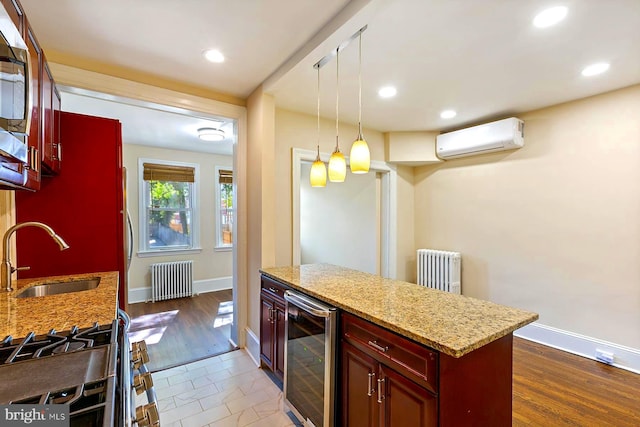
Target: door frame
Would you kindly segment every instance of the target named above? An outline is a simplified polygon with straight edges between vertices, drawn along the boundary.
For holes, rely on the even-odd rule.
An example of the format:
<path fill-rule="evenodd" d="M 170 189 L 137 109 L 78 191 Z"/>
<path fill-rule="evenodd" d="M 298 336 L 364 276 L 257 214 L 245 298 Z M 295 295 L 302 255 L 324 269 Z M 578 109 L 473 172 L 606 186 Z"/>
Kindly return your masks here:
<path fill-rule="evenodd" d="M 244 214 L 239 215 L 238 211 L 246 209 L 246 171 L 247 115 L 246 107 L 175 91 L 159 87 L 55 63 L 49 63 L 50 67 L 58 86 L 72 90 L 92 92 L 118 98 L 122 97 L 140 105 L 161 106 L 169 111 L 200 113 L 223 116 L 236 121 L 236 139 L 233 146 L 234 194 L 234 233 L 232 280 L 234 314 L 229 339 L 236 345 L 242 348 L 246 347 L 246 339 L 248 319 L 248 287 L 238 285 L 246 283 L 247 260 L 245 256 L 239 256 L 247 252 L 246 219 Z"/>
<path fill-rule="evenodd" d="M 381 173 L 381 213 L 380 268 L 381 277 L 396 278 L 397 226 L 397 173 L 395 168 L 382 161 L 371 160 L 370 172 Z M 299 265 L 301 261 L 300 234 L 300 178 L 302 163 L 312 163 L 316 158 L 316 151 L 298 148 L 292 148 L 292 265 Z M 320 157 L 323 162 L 327 163 L 330 157 L 330 153 L 320 153 Z M 349 158 L 345 156 L 347 163 L 349 163 Z"/>

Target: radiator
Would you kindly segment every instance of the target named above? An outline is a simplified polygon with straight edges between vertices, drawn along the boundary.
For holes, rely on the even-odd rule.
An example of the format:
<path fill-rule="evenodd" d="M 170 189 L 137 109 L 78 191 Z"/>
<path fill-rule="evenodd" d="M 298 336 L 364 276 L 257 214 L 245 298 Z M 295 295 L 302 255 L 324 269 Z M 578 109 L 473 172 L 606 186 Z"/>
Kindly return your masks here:
<path fill-rule="evenodd" d="M 193 261 L 184 261 L 160 263 L 155 263 L 151 265 L 151 278 L 152 300 L 154 302 L 161 300 L 193 296 L 193 276 L 192 271 Z"/>
<path fill-rule="evenodd" d="M 423 286 L 453 293 L 457 294 L 461 294 L 461 256 L 459 252 L 452 252 L 429 249 L 417 249 L 417 283 Z"/>

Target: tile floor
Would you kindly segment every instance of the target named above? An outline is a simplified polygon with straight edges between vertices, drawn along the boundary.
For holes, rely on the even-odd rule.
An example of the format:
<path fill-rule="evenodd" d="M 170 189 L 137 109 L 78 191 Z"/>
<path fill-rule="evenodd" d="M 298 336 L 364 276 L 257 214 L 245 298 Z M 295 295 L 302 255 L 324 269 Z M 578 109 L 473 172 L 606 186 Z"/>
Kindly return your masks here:
<path fill-rule="evenodd" d="M 283 393 L 253 361 L 244 349 L 241 349 L 151 374 L 159 403 L 160 421 L 162 427 L 203 427 L 236 426 L 287 427 L 296 425 L 283 411 Z M 147 402 L 146 395 L 142 394 L 136 398 L 138 406 Z"/>

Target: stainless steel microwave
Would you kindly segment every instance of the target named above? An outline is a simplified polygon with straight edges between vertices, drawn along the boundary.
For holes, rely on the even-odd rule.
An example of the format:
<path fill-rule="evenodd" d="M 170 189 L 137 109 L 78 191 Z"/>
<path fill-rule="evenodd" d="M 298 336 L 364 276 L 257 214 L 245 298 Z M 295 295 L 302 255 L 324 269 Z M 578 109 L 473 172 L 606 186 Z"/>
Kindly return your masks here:
<path fill-rule="evenodd" d="M 30 57 L 25 44 L 6 11 L 2 9 L 0 13 L 0 129 L 16 134 L 28 134 L 30 123 L 31 102 L 30 93 Z"/>
<path fill-rule="evenodd" d="M 24 179 L 23 165 L 27 163 L 27 147 L 25 143 L 25 135 L 28 135 L 31 121 L 31 84 L 30 75 L 31 69 L 30 56 L 25 43 L 4 7 L 0 3 L 0 167 L 0 174 L 3 179 L 20 184 Z M 9 179 L 5 177 L 7 170 L 17 176 Z"/>

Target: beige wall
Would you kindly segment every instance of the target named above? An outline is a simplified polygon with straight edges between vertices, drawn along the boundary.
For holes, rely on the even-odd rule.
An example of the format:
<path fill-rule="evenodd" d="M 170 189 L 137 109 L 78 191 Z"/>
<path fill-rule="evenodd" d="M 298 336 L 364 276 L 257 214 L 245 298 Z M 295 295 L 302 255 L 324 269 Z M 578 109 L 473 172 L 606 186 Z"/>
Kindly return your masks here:
<path fill-rule="evenodd" d="M 127 169 L 127 203 L 133 224 L 134 234 L 134 250 L 129 275 L 129 288 L 131 289 L 150 286 L 149 266 L 153 263 L 194 259 L 194 280 L 205 280 L 232 276 L 232 251 L 218 251 L 214 249 L 216 243 L 215 214 L 215 185 L 216 181 L 215 170 L 216 166 L 232 167 L 232 157 L 228 156 L 172 150 L 129 144 L 123 144 L 123 158 L 124 164 Z M 198 254 L 192 254 L 152 257 L 137 257 L 138 248 L 139 213 L 138 158 L 148 158 L 152 159 L 192 163 L 198 164 L 200 177 L 198 184 L 200 227 L 200 245 L 203 251 Z"/>
<path fill-rule="evenodd" d="M 247 293 L 248 327 L 255 335 L 259 335 L 260 327 L 260 278 L 258 270 L 262 267 L 273 266 L 275 257 L 273 222 L 277 211 L 275 207 L 274 162 L 274 120 L 275 108 L 273 96 L 264 93 L 261 87 L 253 92 L 247 101 L 247 169 L 246 173 L 247 227 Z"/>
<path fill-rule="evenodd" d="M 417 246 L 461 251 L 463 256 L 463 294 L 536 311 L 541 315 L 538 323 L 640 349 L 640 139 L 640 85 L 520 115 L 525 122 L 525 147 L 519 150 L 449 161 L 440 165 L 415 168 L 415 242 Z"/>

